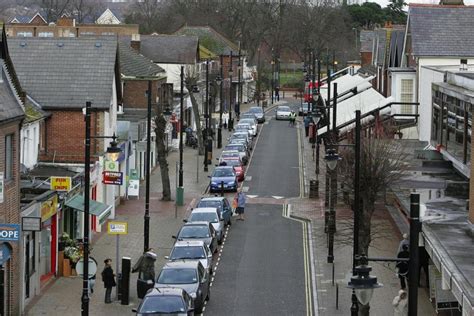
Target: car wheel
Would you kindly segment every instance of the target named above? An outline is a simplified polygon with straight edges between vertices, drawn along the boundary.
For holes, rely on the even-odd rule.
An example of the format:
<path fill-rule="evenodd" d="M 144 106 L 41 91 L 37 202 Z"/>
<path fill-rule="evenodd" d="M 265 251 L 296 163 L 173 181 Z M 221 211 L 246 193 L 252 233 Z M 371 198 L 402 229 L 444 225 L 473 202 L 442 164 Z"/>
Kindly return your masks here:
<path fill-rule="evenodd" d="M 198 306 L 200 307 L 196 307 L 195 308 L 195 313 L 198 314 L 202 314 L 203 310 L 203 304 L 204 306 L 203 302 L 200 302 Z M 196 303 L 198 301 L 198 297 L 197 296 L 195 301 Z M 196 304 L 195 302 L 195 307 L 196 305 Z"/>
<path fill-rule="evenodd" d="M 207 293 L 206 300 L 207 301 L 211 300 L 210 299 L 210 288 L 209 288 Z"/>
<path fill-rule="evenodd" d="M 229 226 L 233 225 L 232 224 L 231 218 L 230 216 L 227 224 Z"/>

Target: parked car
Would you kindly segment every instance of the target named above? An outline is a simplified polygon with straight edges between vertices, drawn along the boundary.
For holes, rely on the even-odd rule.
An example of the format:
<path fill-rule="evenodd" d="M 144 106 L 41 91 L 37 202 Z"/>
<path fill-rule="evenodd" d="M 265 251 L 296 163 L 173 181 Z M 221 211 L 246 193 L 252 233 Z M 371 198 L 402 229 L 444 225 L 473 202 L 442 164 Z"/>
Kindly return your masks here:
<path fill-rule="evenodd" d="M 246 147 L 242 144 L 229 144 L 225 146 L 224 151 L 238 151 L 240 155 L 240 157 L 246 166 L 247 162 L 248 164 L 249 156 Z"/>
<path fill-rule="evenodd" d="M 231 225 L 232 212 L 230 203 L 226 197 L 216 196 L 214 197 L 202 197 L 200 201 L 198 202 L 197 207 L 216 207 L 219 211 L 224 219 L 224 223 L 227 225 Z"/>
<path fill-rule="evenodd" d="M 209 248 L 212 253 L 218 252 L 217 251 L 218 246 L 217 243 L 216 233 L 212 225 L 209 222 L 204 221 L 200 222 L 194 222 L 186 223 L 182 226 L 177 235 L 172 237 L 178 241 L 189 240 L 202 240 Z"/>
<path fill-rule="evenodd" d="M 229 166 L 217 166 L 214 170 L 210 177 L 210 183 L 209 190 L 212 194 L 212 192 L 218 192 L 222 190 L 221 186 L 223 181 L 223 188 L 225 191 L 229 191 L 237 192 L 238 184 L 236 173 L 233 167 Z"/>
<path fill-rule="evenodd" d="M 183 289 L 179 287 L 163 287 L 161 288 L 154 288 L 149 290 L 137 308 L 133 308 L 132 311 L 141 316 L 146 315 L 158 315 L 167 314 L 182 316 L 194 316 L 194 303 L 192 297 Z"/>
<path fill-rule="evenodd" d="M 174 245 L 171 251 L 169 256 L 165 256 L 165 259 L 172 261 L 184 260 L 188 261 L 193 260 L 200 261 L 204 268 L 208 269 L 211 275 L 213 271 L 213 258 L 212 254 L 210 250 L 202 240 L 187 240 L 185 241 L 177 241 Z"/>
<path fill-rule="evenodd" d="M 196 313 L 202 313 L 205 300 L 209 300 L 210 296 L 210 276 L 208 272 L 199 261 L 177 261 L 173 262 L 169 262 L 165 263 L 158 276 L 155 284 L 155 288 L 172 287 L 176 287 L 184 289 L 193 299 Z"/>
<path fill-rule="evenodd" d="M 240 119 L 245 119 L 250 118 L 256 120 L 256 117 L 254 113 L 246 112 L 244 114 L 243 112 L 240 116 Z"/>
<path fill-rule="evenodd" d="M 189 222 L 195 222 L 206 221 L 212 224 L 213 227 L 216 232 L 218 244 L 222 243 L 224 231 L 224 219 L 220 216 L 220 212 L 216 208 L 210 207 L 206 207 L 204 208 L 197 208 L 193 209 L 190 215 L 186 221 Z"/>
<path fill-rule="evenodd" d="M 262 123 L 265 122 L 265 113 L 261 107 L 251 107 L 248 112 L 254 114 L 256 118 L 258 123 Z"/>
<path fill-rule="evenodd" d="M 306 116 L 311 110 L 311 103 L 305 102 L 304 102 L 300 104 L 298 114 L 300 116 Z"/>
<path fill-rule="evenodd" d="M 256 134 L 254 131 L 254 130 L 250 124 L 245 123 L 241 123 L 239 122 L 236 126 L 234 130 L 237 131 L 246 131 L 252 138 L 257 135 Z"/>
<path fill-rule="evenodd" d="M 245 118 L 240 120 L 238 124 L 238 125 L 243 124 L 249 124 L 251 127 L 253 131 L 253 135 L 256 136 L 258 133 L 258 124 L 256 120 L 252 118 Z"/>
<path fill-rule="evenodd" d="M 289 120 L 290 118 L 291 110 L 289 106 L 278 106 L 276 110 L 276 117 L 275 115 L 276 120 Z"/>
<path fill-rule="evenodd" d="M 222 159 L 229 158 L 239 158 L 240 160 L 240 155 L 238 151 L 236 150 L 226 150 L 222 151 L 219 160 L 218 158 L 219 163 Z"/>
<path fill-rule="evenodd" d="M 229 143 L 233 143 L 235 139 L 236 140 L 240 141 L 241 140 L 245 140 L 245 144 L 248 149 L 251 150 L 252 148 L 252 139 L 248 132 L 243 130 L 239 130 L 239 131 L 234 132 L 229 139 Z"/>
<path fill-rule="evenodd" d="M 220 166 L 225 165 L 234 167 L 235 172 L 236 172 L 238 182 L 239 181 L 243 181 L 245 177 L 245 167 L 243 163 L 240 158 L 225 158 L 220 160 Z"/>

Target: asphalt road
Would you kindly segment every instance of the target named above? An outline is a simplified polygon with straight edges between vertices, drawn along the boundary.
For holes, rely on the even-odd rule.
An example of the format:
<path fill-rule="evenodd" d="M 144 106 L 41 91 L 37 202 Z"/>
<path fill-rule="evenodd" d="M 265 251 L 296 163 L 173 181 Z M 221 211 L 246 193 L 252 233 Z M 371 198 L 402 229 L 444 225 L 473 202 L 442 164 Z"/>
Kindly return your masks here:
<path fill-rule="evenodd" d="M 282 217 L 283 199 L 274 198 L 275 204 L 262 204 L 248 203 L 245 210 L 246 221 L 234 221 L 224 244 L 211 289 L 211 298 L 204 311 L 204 315 L 307 315 L 306 303 L 302 223 Z M 299 197 L 299 184 L 297 138 L 296 128 L 288 126 L 288 122 L 272 120 L 263 127 L 247 175 L 252 178 L 243 184 L 249 188 L 247 194 L 262 197 Z M 272 114 L 268 112 L 267 121 Z"/>

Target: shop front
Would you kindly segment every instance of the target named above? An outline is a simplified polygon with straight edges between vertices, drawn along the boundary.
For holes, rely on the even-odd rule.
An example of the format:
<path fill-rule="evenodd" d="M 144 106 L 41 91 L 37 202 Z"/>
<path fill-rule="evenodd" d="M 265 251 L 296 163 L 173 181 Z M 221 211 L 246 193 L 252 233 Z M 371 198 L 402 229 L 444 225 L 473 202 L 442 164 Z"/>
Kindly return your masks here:
<path fill-rule="evenodd" d="M 13 254 L 14 250 L 13 245 L 19 242 L 20 238 L 20 224 L 0 224 L 0 315 L 7 315 L 11 309 L 10 303 L 12 304 L 11 298 L 14 284 L 18 279 L 15 274 L 17 271 L 17 266 L 18 262 L 13 262 Z"/>
<path fill-rule="evenodd" d="M 39 261 L 40 259 L 39 270 L 41 283 L 47 282 L 52 276 L 54 276 L 57 270 L 57 262 L 58 228 L 58 215 L 57 211 L 58 205 L 58 196 L 55 194 L 47 200 L 42 202 L 40 211 L 41 213 L 41 230 L 39 238 Z"/>

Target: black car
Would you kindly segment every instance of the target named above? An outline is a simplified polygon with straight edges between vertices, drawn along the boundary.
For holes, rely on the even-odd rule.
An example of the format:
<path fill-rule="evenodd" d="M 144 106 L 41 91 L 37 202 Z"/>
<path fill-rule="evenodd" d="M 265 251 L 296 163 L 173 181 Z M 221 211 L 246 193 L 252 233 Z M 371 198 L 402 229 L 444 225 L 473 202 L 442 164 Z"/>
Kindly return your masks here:
<path fill-rule="evenodd" d="M 151 314 L 156 315 L 167 314 L 185 316 L 194 315 L 194 303 L 192 298 L 184 289 L 176 287 L 164 287 L 160 288 L 156 288 L 150 289 L 137 308 L 131 310 L 137 314 L 135 315 L 149 315 Z"/>

